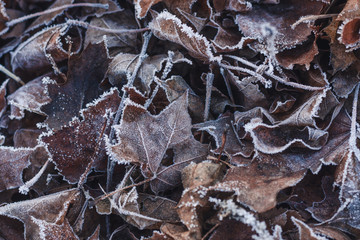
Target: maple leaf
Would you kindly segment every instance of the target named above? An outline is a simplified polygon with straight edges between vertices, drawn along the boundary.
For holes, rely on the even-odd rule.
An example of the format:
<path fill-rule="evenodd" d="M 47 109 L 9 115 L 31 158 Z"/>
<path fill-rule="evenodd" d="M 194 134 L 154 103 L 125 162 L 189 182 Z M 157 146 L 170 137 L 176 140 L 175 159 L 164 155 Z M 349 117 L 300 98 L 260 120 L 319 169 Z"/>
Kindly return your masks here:
<path fill-rule="evenodd" d="M 203 159 L 207 152 L 206 147 L 195 140 L 191 132 L 191 120 L 187 110 L 187 102 L 188 94 L 186 93 L 173 102 L 158 115 L 154 116 L 149 113 L 142 106 L 129 102 L 124 109 L 123 117 L 120 124 L 115 126 L 116 131 L 119 144 L 111 146 L 110 153 L 114 160 L 120 163 L 133 163 L 141 165 L 144 176 L 154 179 L 150 184 L 152 189 L 156 193 L 174 187 L 180 183 L 180 173 L 181 169 L 191 162 Z M 169 154 L 169 150 L 172 150 L 174 155 L 171 163 L 168 167 L 162 163 L 163 159 Z"/>

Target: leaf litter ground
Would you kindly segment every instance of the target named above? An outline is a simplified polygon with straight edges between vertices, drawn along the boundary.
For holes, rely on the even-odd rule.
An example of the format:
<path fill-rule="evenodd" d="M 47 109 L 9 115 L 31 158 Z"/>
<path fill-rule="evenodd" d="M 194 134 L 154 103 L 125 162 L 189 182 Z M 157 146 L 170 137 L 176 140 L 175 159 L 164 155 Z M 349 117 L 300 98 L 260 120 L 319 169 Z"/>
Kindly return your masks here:
<path fill-rule="evenodd" d="M 0 202 L 0 237 L 4 239 L 171 239 L 178 240 L 257 239 L 344 240 L 360 238 L 360 181 L 359 116 L 360 4 L 358 0 L 289 1 L 281 0 L 184 0 L 136 0 L 132 1 L 102 0 L 0 0 Z"/>

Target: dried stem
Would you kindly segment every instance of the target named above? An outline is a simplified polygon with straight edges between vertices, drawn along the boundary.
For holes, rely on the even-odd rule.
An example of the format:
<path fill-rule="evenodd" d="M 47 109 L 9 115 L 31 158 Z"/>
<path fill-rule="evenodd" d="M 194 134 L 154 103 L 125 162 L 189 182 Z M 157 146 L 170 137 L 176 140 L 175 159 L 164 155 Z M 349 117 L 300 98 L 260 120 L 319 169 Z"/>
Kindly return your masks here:
<path fill-rule="evenodd" d="M 92 25 L 86 22 L 77 20 L 71 20 L 73 19 L 66 21 L 66 24 L 70 25 L 74 25 L 79 26 L 85 28 L 90 28 L 101 31 L 109 33 L 119 34 L 124 33 L 140 33 L 151 30 L 149 28 L 133 29 L 113 29 L 100 27 Z"/>
<path fill-rule="evenodd" d="M 79 7 L 88 7 L 99 8 L 108 9 L 109 5 L 108 4 L 88 3 L 76 3 L 74 4 L 68 4 L 61 6 L 53 8 L 43 11 L 28 15 L 12 20 L 6 23 L 7 28 L 8 27 L 11 27 L 17 24 L 30 19 L 40 16 L 63 10 L 70 8 Z"/>
<path fill-rule="evenodd" d="M 11 78 L 22 85 L 25 85 L 25 83 L 17 76 L 8 70 L 2 65 L 0 63 L 0 71 L 7 75 L 7 76 Z"/>
<path fill-rule="evenodd" d="M 46 169 L 48 165 L 49 161 L 50 160 L 47 160 L 37 174 L 31 179 L 24 184 L 25 185 L 20 186 L 19 191 L 21 194 L 25 194 L 25 195 L 29 192 L 30 188 L 31 187 L 37 182 L 42 175 Z"/>
<path fill-rule="evenodd" d="M 295 23 L 291 25 L 292 30 L 293 29 L 298 25 L 301 23 L 311 21 L 320 19 L 324 19 L 338 16 L 338 14 L 326 14 L 322 15 L 311 15 L 300 17 Z"/>

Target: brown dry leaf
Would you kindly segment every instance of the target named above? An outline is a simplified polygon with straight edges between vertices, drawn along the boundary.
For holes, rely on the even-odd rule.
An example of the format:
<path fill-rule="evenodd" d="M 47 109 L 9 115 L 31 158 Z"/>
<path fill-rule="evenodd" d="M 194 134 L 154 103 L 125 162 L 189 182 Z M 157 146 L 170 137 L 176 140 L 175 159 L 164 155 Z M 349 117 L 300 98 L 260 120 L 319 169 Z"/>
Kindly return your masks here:
<path fill-rule="evenodd" d="M 24 184 L 22 178 L 22 173 L 25 168 L 29 167 L 30 163 L 30 156 L 36 149 L 26 148 L 1 147 L 0 147 L 0 153 L 1 167 L 0 171 L 2 177 L 0 181 L 0 191 L 1 191 L 18 187 Z"/>
<path fill-rule="evenodd" d="M 191 119 L 187 112 L 188 98 L 187 92 L 174 102 L 173 102 L 158 115 L 154 116 L 141 106 L 129 101 L 124 109 L 123 117 L 120 125 L 113 126 L 115 127 L 119 144 L 111 146 L 111 155 L 114 160 L 120 163 L 134 163 L 142 166 L 142 172 L 144 176 L 152 178 L 150 185 L 152 190 L 156 193 L 170 189 L 176 186 L 180 183 L 180 171 L 191 162 L 203 159 L 207 153 L 206 147 L 195 140 L 191 132 Z M 171 162 L 167 164 L 163 159 Z"/>
<path fill-rule="evenodd" d="M 275 165 L 277 163 L 265 162 L 254 160 L 249 167 L 234 167 L 229 169 L 223 181 L 213 186 L 211 189 L 223 192 L 233 192 L 237 198 L 237 201 L 249 207 L 257 212 L 261 213 L 269 210 L 276 206 L 277 202 L 276 198 L 279 191 L 288 187 L 293 186 L 299 182 L 305 174 L 304 170 L 289 173 L 286 168 L 281 169 Z"/>
<path fill-rule="evenodd" d="M 119 33 L 115 34 L 103 32 L 93 28 L 87 28 L 86 35 L 84 43 L 85 48 L 89 43 L 95 44 L 102 41 L 105 36 L 107 40 L 107 47 L 109 48 L 118 47 L 124 50 L 120 52 L 127 53 L 128 49 L 132 50 L 136 48 L 139 43 L 137 37 L 138 33 Z M 93 18 L 90 22 L 91 26 L 101 27 L 107 29 L 134 29 L 138 28 L 135 18 L 132 11 L 128 10 L 124 10 L 118 13 L 105 15 L 100 18 Z"/>
<path fill-rule="evenodd" d="M 203 121 L 204 117 L 204 111 L 205 105 L 200 97 L 195 93 L 181 76 L 176 75 L 172 75 L 172 76 L 164 81 L 158 80 L 160 79 L 155 78 L 156 83 L 157 83 L 164 89 L 166 93 L 167 99 L 171 102 L 175 100 L 185 93 L 187 90 L 189 94 L 189 100 L 188 98 L 189 104 L 189 112 L 194 122 L 195 121 L 199 121 L 199 122 Z"/>
<path fill-rule="evenodd" d="M 344 71 L 340 71 L 334 75 L 331 81 L 334 93 L 339 97 L 342 98 L 347 98 L 352 91 L 353 93 L 354 87 L 358 84 L 360 80 L 357 76 L 358 71 L 359 71 L 355 65 L 354 66 L 349 68 Z"/>
<path fill-rule="evenodd" d="M 68 58 L 68 47 L 62 41 L 62 37 L 70 31 L 67 25 L 56 25 L 38 32 L 24 42 L 20 44 L 12 54 L 11 59 L 12 71 L 23 79 L 23 80 L 38 76 L 43 73 L 51 69 L 52 61 L 59 62 Z M 71 51 L 76 52 L 80 50 L 81 46 L 79 39 L 74 35 Z M 75 34 L 79 35 L 79 32 L 75 30 Z"/>
<path fill-rule="evenodd" d="M 214 184 L 220 180 L 223 176 L 222 172 L 221 165 L 215 163 L 207 162 L 202 162 L 197 164 L 193 163 L 189 165 L 182 170 L 182 183 L 184 188 L 195 188 L 201 186 L 209 186 Z"/>
<path fill-rule="evenodd" d="M 99 240 L 100 238 L 99 239 L 100 235 L 100 225 L 98 225 L 94 232 L 91 236 L 89 236 L 87 240 Z"/>
<path fill-rule="evenodd" d="M 350 238 L 335 228 L 330 227 L 316 226 L 309 225 L 298 219 L 294 217 L 290 217 L 298 229 L 299 231 L 299 240 L 319 240 L 328 239 L 345 240 L 349 240 Z"/>
<path fill-rule="evenodd" d="M 105 42 L 103 41 L 97 44 L 90 44 L 84 49 L 80 55 L 72 55 L 68 62 L 68 70 L 65 83 L 48 80 L 47 85 L 49 95 L 52 101 L 48 104 L 42 107 L 41 110 L 48 116 L 45 122 L 51 129 L 59 130 L 64 125 L 71 121 L 73 117 L 79 116 L 79 112 L 86 104 L 91 102 L 98 97 L 103 91 L 98 87 L 105 75 L 109 63 L 109 59 Z"/>
<path fill-rule="evenodd" d="M 333 180 L 331 177 L 327 176 L 322 179 L 322 189 L 324 193 L 324 199 L 320 202 L 314 202 L 312 206 L 312 207 L 305 209 L 311 213 L 313 218 L 320 222 L 323 222 L 331 218 L 337 211 L 340 206 L 340 202 L 338 198 L 338 191 L 334 191 L 333 186 L 332 187 Z"/>
<path fill-rule="evenodd" d="M 37 18 L 27 29 L 27 31 L 30 31 L 43 25 L 47 26 L 51 24 L 55 19 L 57 17 L 63 14 L 66 9 L 61 9 L 63 10 L 56 11 L 49 14 L 45 14 Z M 73 0 L 55 0 L 52 5 L 47 8 L 48 10 L 53 8 L 60 7 L 64 5 L 71 4 L 75 1 Z"/>
<path fill-rule="evenodd" d="M 347 49 L 351 51 L 356 49 L 359 48 L 360 44 L 360 32 L 359 34 L 360 19 L 359 15 L 360 11 L 360 5 L 359 1 L 355 0 L 349 0 L 342 11 L 338 16 L 336 19 L 338 21 L 342 21 L 342 23 L 338 29 L 337 33 L 341 36 L 339 38 L 339 42 L 345 45 Z"/>
<path fill-rule="evenodd" d="M 75 234 L 66 217 L 62 224 L 52 223 L 50 223 L 44 220 L 34 218 L 33 216 L 31 219 L 33 222 L 39 226 L 39 234 L 41 238 L 39 239 L 44 240 L 79 240 L 79 239 Z"/>
<path fill-rule="evenodd" d="M 300 2 L 296 0 L 290 0 L 288 1 L 280 1 L 280 3 L 275 5 L 267 4 L 266 5 L 260 4 L 253 5 L 252 10 L 243 14 L 236 14 L 236 21 L 242 34 L 248 38 L 256 39 L 270 47 L 262 31 L 266 30 L 266 25 L 263 23 L 268 23 L 271 27 L 268 31 L 276 30 L 274 32 L 269 33 L 274 39 L 274 46 L 276 50 L 281 51 L 284 49 L 291 48 L 307 40 L 308 36 L 311 34 L 312 30 L 306 23 L 299 24 L 294 30 L 290 26 L 297 21 L 302 16 L 319 14 L 325 5 L 323 2 L 306 0 L 305 2 Z"/>
<path fill-rule="evenodd" d="M 253 145 L 250 141 L 245 140 L 243 135 L 241 134 L 235 129 L 233 117 L 226 115 L 222 115 L 218 119 L 197 124 L 192 126 L 199 131 L 205 131 L 211 135 L 214 139 L 216 144 L 217 150 L 214 151 L 218 153 L 221 149 L 223 142 L 223 136 L 225 136 L 225 144 L 223 150 L 226 153 L 232 156 L 236 156 L 240 155 L 244 157 L 250 157 L 254 150 Z M 242 124 L 246 124 L 243 121 Z"/>
<path fill-rule="evenodd" d="M 313 60 L 315 56 L 319 54 L 318 47 L 316 41 L 316 36 L 315 39 L 311 38 L 307 41 L 301 45 L 299 45 L 294 48 L 284 50 L 276 54 L 276 58 L 280 65 L 285 68 L 289 69 L 293 69 L 293 68 L 295 64 L 300 65 L 304 65 L 308 69 L 310 68 L 310 64 Z"/>
<path fill-rule="evenodd" d="M 145 17 L 152 6 L 162 1 L 173 14 L 178 14 L 178 8 L 182 11 L 190 14 L 190 12 L 192 5 L 198 0 L 185 0 L 181 1 L 173 0 L 134 0 L 135 10 L 137 18 L 141 19 Z"/>
<path fill-rule="evenodd" d="M 251 135 L 255 149 L 267 154 L 273 154 L 282 152 L 287 149 L 292 147 L 301 148 L 307 148 L 313 150 L 320 150 L 324 146 L 327 141 L 328 137 L 328 133 L 326 131 L 315 129 L 310 127 L 306 127 L 302 129 L 291 126 L 281 125 L 270 125 L 262 123 L 261 119 L 252 119 L 252 121 L 244 126 L 245 130 Z"/>
<path fill-rule="evenodd" d="M 11 114 L 9 117 L 12 119 L 22 119 L 25 115 L 25 110 L 36 113 L 42 115 L 46 115 L 41 109 L 41 107 L 51 102 L 51 98 L 48 95 L 47 86 L 45 82 L 49 80 L 49 77 L 45 78 L 41 76 L 29 82 L 23 86 L 18 89 L 7 97 L 8 102 L 11 107 Z"/>
<path fill-rule="evenodd" d="M 80 194 L 77 189 L 68 190 L 37 198 L 20 202 L 13 203 L 0 207 L 0 215 L 5 216 L 19 220 L 24 223 L 25 228 L 24 235 L 25 239 L 44 239 L 41 234 L 42 228 L 42 223 L 45 222 L 49 224 L 64 224 L 65 219 L 63 218 L 72 203 L 79 201 Z M 35 219 L 42 222 L 33 221 Z"/>
<path fill-rule="evenodd" d="M 190 55 L 203 61 L 209 62 L 217 59 L 213 54 L 211 50 L 210 43 L 206 38 L 198 33 L 193 31 L 190 27 L 185 24 L 181 22 L 181 20 L 174 15 L 166 11 L 159 13 L 154 13 L 153 20 L 149 24 L 149 28 L 151 29 L 155 36 L 162 40 L 168 40 L 178 44 L 182 46 L 188 50 Z"/>
<path fill-rule="evenodd" d="M 223 240 L 244 239 L 251 239 L 255 232 L 253 231 L 252 231 L 251 227 L 239 221 L 238 221 L 231 219 L 224 219 L 211 236 L 210 236 L 209 240 Z"/>
<path fill-rule="evenodd" d="M 81 111 L 81 115 L 82 119 L 74 118 L 68 125 L 63 127 L 59 130 L 46 133 L 41 136 L 41 140 L 45 145 L 51 157 L 51 161 L 55 163 L 56 167 L 68 182 L 72 183 L 76 183 L 90 164 L 96 170 L 103 170 L 105 166 L 105 142 L 103 134 L 109 134 L 112 120 L 111 117 L 115 113 L 120 102 L 120 98 L 117 90 L 114 89 L 104 94 L 92 103 L 87 105 L 87 108 Z"/>
<path fill-rule="evenodd" d="M 109 69 L 107 73 L 107 77 L 108 77 L 111 84 L 116 86 L 121 85 L 126 82 L 126 78 L 127 74 L 132 74 L 139 60 L 139 56 L 135 54 L 120 53 L 114 57 L 111 61 L 109 65 Z M 161 54 L 162 55 L 157 55 L 146 58 L 143 63 L 139 70 L 138 76 L 141 80 L 141 86 L 146 92 L 150 92 L 150 86 L 154 79 L 155 74 L 161 70 L 163 64 L 167 59 L 167 55 Z"/>

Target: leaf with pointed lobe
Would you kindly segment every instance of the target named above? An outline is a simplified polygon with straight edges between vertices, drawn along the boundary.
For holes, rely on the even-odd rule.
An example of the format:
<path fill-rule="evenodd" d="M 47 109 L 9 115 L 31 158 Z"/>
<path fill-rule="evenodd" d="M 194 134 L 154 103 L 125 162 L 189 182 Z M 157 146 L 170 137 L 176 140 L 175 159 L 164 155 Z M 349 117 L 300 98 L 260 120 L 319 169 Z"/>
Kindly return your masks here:
<path fill-rule="evenodd" d="M 81 111 L 82 120 L 76 118 L 71 121 L 68 126 L 65 126 L 60 129 L 41 136 L 41 140 L 45 145 L 51 157 L 51 161 L 55 163 L 56 167 L 68 182 L 73 183 L 78 182 L 80 177 L 85 171 L 88 165 L 93 161 L 93 167 L 97 170 L 103 170 L 105 166 L 104 156 L 105 158 L 105 143 L 102 134 L 108 134 L 111 126 L 111 119 L 116 111 L 120 101 L 117 90 L 114 89 L 104 94 L 92 103 L 87 105 L 87 108 Z"/>
<path fill-rule="evenodd" d="M 40 197 L 33 199 L 19 202 L 11 203 L 7 205 L 0 207 L 0 215 L 6 216 L 12 218 L 19 220 L 24 223 L 25 228 L 24 235 L 25 239 L 43 239 L 41 233 L 42 227 L 41 225 L 42 221 L 51 224 L 63 224 L 64 219 L 62 218 L 68 210 L 70 205 L 75 202 L 80 200 L 80 192 L 76 189 L 71 189 L 45 196 Z M 32 221 L 34 218 L 41 222 Z"/>
<path fill-rule="evenodd" d="M 65 83 L 63 81 L 47 81 L 47 86 L 51 102 L 41 107 L 41 110 L 48 116 L 45 122 L 51 129 L 59 130 L 64 125 L 71 121 L 73 117 L 79 117 L 79 111 L 88 103 L 89 103 L 101 95 L 102 91 L 99 86 L 105 75 L 110 60 L 107 52 L 106 43 L 103 41 L 96 44 L 90 44 L 78 55 L 71 55 L 68 64 L 68 69 Z"/>
<path fill-rule="evenodd" d="M 4 147 L 0 147 L 0 172 L 1 176 L 0 183 L 0 191 L 1 191 L 18 187 L 24 184 L 22 178 L 22 173 L 25 168 L 29 167 L 30 163 L 30 158 L 31 154 L 36 150 L 32 148 L 22 148 Z"/>
<path fill-rule="evenodd" d="M 46 84 L 43 82 L 48 79 L 42 80 L 45 78 L 41 76 L 27 83 L 8 96 L 7 99 L 11 108 L 11 112 L 10 119 L 22 119 L 25 115 L 25 110 L 36 113 L 42 115 L 46 115 L 41 109 L 41 107 L 51 102 L 51 98 L 49 97 Z"/>
<path fill-rule="evenodd" d="M 174 101 L 159 114 L 154 116 L 141 106 L 130 102 L 125 106 L 122 119 L 120 125 L 113 126 L 116 130 L 118 140 L 118 144 L 111 146 L 111 155 L 118 163 L 132 163 L 142 165 L 143 176 L 155 178 L 150 184 L 152 189 L 155 193 L 173 188 L 180 183 L 180 171 L 191 162 L 200 160 L 206 156 L 207 152 L 206 147 L 195 140 L 191 132 L 191 120 L 187 111 L 188 99 L 187 93 Z M 171 163 L 167 164 L 163 163 L 163 158 L 170 158 Z"/>

